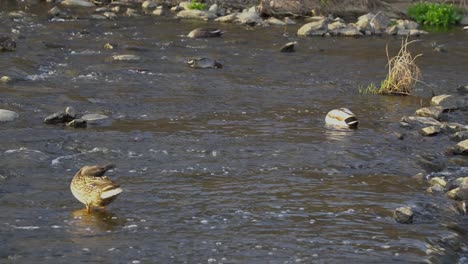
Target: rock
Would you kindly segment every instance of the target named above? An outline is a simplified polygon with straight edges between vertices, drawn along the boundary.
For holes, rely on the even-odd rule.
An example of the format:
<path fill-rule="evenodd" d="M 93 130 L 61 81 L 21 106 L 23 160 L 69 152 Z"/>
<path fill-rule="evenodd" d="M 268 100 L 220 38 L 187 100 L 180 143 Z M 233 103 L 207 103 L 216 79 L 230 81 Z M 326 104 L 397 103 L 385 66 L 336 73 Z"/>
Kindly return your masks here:
<path fill-rule="evenodd" d="M 152 15 L 158 16 L 162 16 L 165 15 L 166 12 L 165 11 L 163 7 L 162 6 L 158 6 L 152 13 Z"/>
<path fill-rule="evenodd" d="M 299 28 L 298 32 L 297 30 L 297 35 L 300 36 L 310 36 L 314 35 L 314 32 L 318 32 L 322 33 L 322 35 L 327 32 L 328 23 L 326 19 L 321 19 L 323 20 L 308 23 Z"/>
<path fill-rule="evenodd" d="M 177 14 L 178 19 L 179 18 L 190 19 L 200 19 L 207 20 L 216 18 L 218 16 L 215 14 L 210 12 L 198 10 L 183 10 Z"/>
<path fill-rule="evenodd" d="M 346 36 L 353 37 L 361 36 L 363 35 L 356 27 L 347 25 L 349 26 L 345 27 L 347 28 L 342 28 L 338 30 L 338 35 L 342 36 Z"/>
<path fill-rule="evenodd" d="M 129 17 L 136 17 L 140 16 L 140 15 L 136 9 L 131 8 L 127 8 L 126 12 L 124 13 Z"/>
<path fill-rule="evenodd" d="M 237 22 L 242 24 L 254 26 L 254 25 L 261 24 L 263 21 L 259 14 L 254 7 L 249 9 L 250 10 L 244 11 L 238 14 L 236 20 Z"/>
<path fill-rule="evenodd" d="M 391 35 L 396 35 L 398 31 L 398 29 L 396 25 L 394 25 L 389 27 L 385 30 L 385 32 L 386 34 Z"/>
<path fill-rule="evenodd" d="M 409 116 L 405 116 L 400 120 L 403 122 L 405 122 L 411 125 L 426 126 L 442 126 L 442 123 L 433 118 L 429 117 Z"/>
<path fill-rule="evenodd" d="M 158 4 L 156 2 L 149 0 L 147 0 L 142 3 L 142 8 L 145 9 L 151 9 L 157 7 Z"/>
<path fill-rule="evenodd" d="M 236 20 L 238 13 L 234 13 L 224 16 L 216 18 L 215 21 L 219 22 L 228 23 L 234 22 Z"/>
<path fill-rule="evenodd" d="M 443 108 L 439 106 L 432 106 L 430 107 L 426 107 L 416 110 L 415 114 L 418 116 L 426 117 L 430 117 L 436 119 L 437 121 L 440 117 L 443 111 Z"/>
<path fill-rule="evenodd" d="M 113 49 L 118 45 L 110 43 L 106 43 L 103 47 L 105 49 L 109 49 L 109 50 Z"/>
<path fill-rule="evenodd" d="M 444 178 L 438 177 L 434 177 L 429 180 L 429 184 L 431 184 L 433 186 L 439 186 L 444 187 L 448 184 L 447 183 Z"/>
<path fill-rule="evenodd" d="M 59 16 L 61 12 L 61 10 L 56 6 L 55 6 L 49 10 L 48 13 L 49 14 L 52 16 Z"/>
<path fill-rule="evenodd" d="M 210 12 L 215 13 L 213 14 L 218 14 L 218 5 L 216 4 L 214 4 L 210 6 L 208 10 Z"/>
<path fill-rule="evenodd" d="M 44 118 L 44 123 L 47 124 L 55 124 L 69 122 L 73 120 L 75 118 L 70 116 L 67 113 L 63 112 L 57 112 Z"/>
<path fill-rule="evenodd" d="M 297 23 L 295 21 L 288 17 L 285 17 L 284 20 L 285 23 L 289 25 L 294 25 Z"/>
<path fill-rule="evenodd" d="M 82 115 L 81 119 L 86 121 L 87 123 L 91 123 L 93 124 L 108 120 L 110 118 L 106 115 L 100 114 L 87 114 L 83 116 Z"/>
<path fill-rule="evenodd" d="M 467 200 L 468 198 L 468 188 L 466 187 L 460 187 L 453 189 L 447 192 L 447 196 L 452 199 L 457 200 Z"/>
<path fill-rule="evenodd" d="M 65 112 L 65 114 L 71 118 L 74 118 L 72 119 L 76 118 L 77 114 L 75 108 L 71 107 L 66 107 Z"/>
<path fill-rule="evenodd" d="M 99 14 L 94 14 L 90 16 L 91 19 L 98 20 L 105 20 L 108 18 L 103 15 Z"/>
<path fill-rule="evenodd" d="M 433 186 L 431 186 L 426 189 L 426 191 L 430 193 L 439 192 L 444 192 L 445 190 L 445 188 L 441 186 L 437 185 Z"/>
<path fill-rule="evenodd" d="M 96 8 L 95 11 L 97 13 L 111 12 L 113 10 L 109 7 L 98 7 L 100 8 Z"/>
<path fill-rule="evenodd" d="M 465 15 L 460 22 L 460 25 L 464 26 L 468 25 L 468 15 Z"/>
<path fill-rule="evenodd" d="M 16 42 L 11 38 L 7 36 L 0 36 L 0 51 L 15 51 L 16 49 Z"/>
<path fill-rule="evenodd" d="M 431 101 L 431 105 L 438 106 L 442 107 L 444 111 L 450 110 L 454 110 L 458 109 L 457 99 L 456 97 L 451 95 L 443 94 L 444 95 L 440 95 L 432 97 Z"/>
<path fill-rule="evenodd" d="M 331 23 L 327 25 L 328 30 L 332 31 L 344 28 L 348 27 L 347 26 L 346 24 L 340 21 L 336 21 L 336 22 Z"/>
<path fill-rule="evenodd" d="M 279 26 L 283 26 L 287 25 L 286 23 L 274 17 L 270 17 L 269 19 L 268 17 L 267 23 L 271 25 Z"/>
<path fill-rule="evenodd" d="M 380 12 L 378 12 L 369 22 L 374 32 L 384 32 L 390 22 L 390 20 L 384 13 Z"/>
<path fill-rule="evenodd" d="M 423 30 L 411 29 L 409 31 L 409 36 L 417 36 L 424 35 L 428 34 L 428 32 Z"/>
<path fill-rule="evenodd" d="M 0 122 L 8 122 L 13 121 L 19 117 L 19 114 L 13 111 L 4 109 L 0 109 Z"/>
<path fill-rule="evenodd" d="M 288 43 L 287 43 L 283 46 L 281 47 L 280 52 L 295 52 L 295 44 L 296 46 L 297 42 L 290 42 Z"/>
<path fill-rule="evenodd" d="M 204 38 L 221 37 L 224 33 L 222 30 L 214 28 L 197 28 L 193 30 L 187 35 L 190 38 Z"/>
<path fill-rule="evenodd" d="M 457 87 L 457 91 L 460 95 L 464 95 L 468 94 L 468 85 L 459 85 L 461 86 Z"/>
<path fill-rule="evenodd" d="M 398 28 L 399 29 L 403 30 L 405 29 L 410 30 L 414 29 L 418 29 L 419 27 L 418 23 L 414 22 L 415 21 L 403 20 L 398 20 L 396 25 Z"/>
<path fill-rule="evenodd" d="M 87 127 L 87 121 L 83 119 L 79 118 L 81 119 L 75 119 L 67 123 L 66 125 L 70 127 L 77 128 L 83 128 Z"/>
<path fill-rule="evenodd" d="M 400 208 L 395 209 L 393 213 L 393 218 L 399 223 L 405 224 L 409 224 L 413 223 L 413 221 L 414 213 L 410 207 L 398 207 Z"/>
<path fill-rule="evenodd" d="M 184 2 L 180 2 L 178 6 L 180 9 L 179 8 L 180 12 L 182 10 L 189 10 L 192 4 L 190 1 L 182 1 Z"/>
<path fill-rule="evenodd" d="M 13 19 L 21 19 L 27 16 L 27 13 L 23 11 L 14 11 L 9 13 L 8 12 L 8 17 L 12 18 Z"/>
<path fill-rule="evenodd" d="M 180 6 L 173 6 L 170 10 L 173 12 L 178 12 L 184 10 L 184 8 Z"/>
<path fill-rule="evenodd" d="M 455 146 L 454 150 L 454 154 L 457 154 L 468 155 L 468 139 L 460 142 Z"/>
<path fill-rule="evenodd" d="M 419 165 L 427 171 L 430 172 L 438 172 L 443 170 L 446 168 L 446 164 L 444 159 L 438 156 L 426 155 L 418 155 L 416 161 L 418 165 Z"/>
<path fill-rule="evenodd" d="M 102 15 L 109 19 L 115 19 L 117 16 L 115 13 L 111 12 L 104 12 Z"/>
<path fill-rule="evenodd" d="M 7 83 L 12 81 L 13 80 L 12 77 L 8 76 L 2 76 L 1 78 L 0 76 L 0 81 L 4 83 Z"/>
<path fill-rule="evenodd" d="M 121 7 L 119 6 L 113 6 L 111 9 L 112 12 L 119 13 L 121 9 Z"/>
<path fill-rule="evenodd" d="M 116 55 L 112 56 L 112 58 L 114 61 L 136 61 L 140 60 L 140 57 L 135 55 Z"/>
<path fill-rule="evenodd" d="M 467 127 L 461 124 L 452 122 L 446 122 L 441 125 L 442 132 L 451 134 L 454 133 L 462 131 L 466 131 L 467 129 Z"/>
<path fill-rule="evenodd" d="M 85 0 L 64 0 L 60 3 L 63 5 L 69 6 L 84 7 L 94 7 L 95 5 L 95 4 Z"/>
<path fill-rule="evenodd" d="M 406 36 L 410 35 L 410 30 L 406 29 L 398 29 L 397 35 L 400 36 Z"/>
<path fill-rule="evenodd" d="M 465 30 L 468 30 L 468 26 L 466 26 L 462 28 Z"/>
<path fill-rule="evenodd" d="M 457 132 L 451 135 L 450 138 L 451 140 L 459 142 L 460 141 L 462 141 L 468 139 L 468 131 L 461 131 Z"/>
<path fill-rule="evenodd" d="M 210 58 L 196 58 L 188 61 L 186 63 L 189 67 L 201 69 L 212 68 L 221 68 L 223 67 L 221 63 L 217 62 L 217 61 Z"/>
<path fill-rule="evenodd" d="M 431 126 L 423 128 L 420 130 L 420 134 L 424 136 L 434 136 L 440 133 L 441 131 L 441 130 L 440 126 Z"/>
<path fill-rule="evenodd" d="M 468 186 L 468 177 L 461 177 L 459 178 L 458 178 L 452 182 L 452 186 L 450 187 L 457 188 L 467 188 Z"/>
<path fill-rule="evenodd" d="M 370 22 L 375 15 L 371 13 L 369 13 L 358 17 L 358 21 L 356 22 L 356 26 L 358 30 L 364 32 L 367 30 L 372 31 L 373 29 L 370 23 Z"/>

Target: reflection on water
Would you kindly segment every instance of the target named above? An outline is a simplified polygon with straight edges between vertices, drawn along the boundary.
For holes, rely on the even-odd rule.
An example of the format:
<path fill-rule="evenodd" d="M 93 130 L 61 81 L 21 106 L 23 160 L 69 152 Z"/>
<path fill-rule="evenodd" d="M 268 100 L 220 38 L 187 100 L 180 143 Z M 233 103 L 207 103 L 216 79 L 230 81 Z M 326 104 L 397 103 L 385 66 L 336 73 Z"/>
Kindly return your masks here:
<path fill-rule="evenodd" d="M 442 193 L 424 193 L 426 185 L 409 177 L 424 171 L 416 158 L 425 154 L 434 154 L 452 143 L 445 137 L 424 138 L 398 126 L 402 115 L 410 115 L 422 105 L 428 105 L 428 92 L 419 86 L 415 96 L 405 97 L 358 95 L 358 87 L 384 79 L 386 72 L 386 43 L 393 52 L 401 42 L 398 38 L 294 38 L 298 25 L 286 28 L 291 38 L 284 38 L 284 28 L 265 27 L 248 30 L 239 25 L 165 19 L 148 16 L 99 21 L 83 19 L 67 21 L 49 21 L 45 13 L 50 7 L 43 3 L 27 12 L 27 19 L 10 19 L 5 12 L 19 4 L 15 1 L 0 1 L 0 33 L 10 33 L 11 28 L 19 31 L 17 52 L 0 53 L 0 75 L 12 75 L 16 81 L 0 84 L 0 108 L 13 110 L 21 114 L 18 120 L 0 126 L 0 262 L 45 263 L 81 262 L 98 263 L 268 263 L 415 262 L 451 263 L 465 261 L 466 250 L 465 220 L 450 208 L 451 204 Z M 460 84 L 468 84 L 468 35 L 459 30 L 450 34 L 425 36 L 411 48 L 425 55 L 419 59 L 425 82 L 435 87 L 436 93 L 451 92 Z M 81 166 L 109 163 L 118 165 L 109 176 L 126 190 L 106 211 L 96 210 L 88 215 L 70 193 L 69 186 L 72 176 Z M 104 112 L 113 122 L 79 129 L 41 123 L 44 117 L 67 107 L 74 106 L 80 115 Z M 361 121 L 357 130 L 327 127 L 323 122 L 327 111 L 341 107 L 351 108 Z M 195 70 L 184 65 L 187 58 L 205 56 L 219 59 L 225 67 L 219 70 Z M 418 212 L 414 225 L 397 225 L 391 217 L 392 209 L 408 204 Z M 189 39 L 183 36 L 199 26 L 221 27 L 226 34 L 220 39 Z M 133 63 L 108 61 L 113 55 L 134 54 L 144 59 Z M 278 53 L 279 46 L 295 39 L 300 43 L 295 54 Z M 448 53 L 433 53 L 429 42 L 448 43 Z M 104 49 L 106 43 L 118 44 L 114 50 Z M 404 141 L 399 139 L 393 133 L 405 133 Z M 460 157 L 456 164 L 466 164 L 466 157 Z M 465 123 L 467 117 L 463 113 L 456 117 Z"/>

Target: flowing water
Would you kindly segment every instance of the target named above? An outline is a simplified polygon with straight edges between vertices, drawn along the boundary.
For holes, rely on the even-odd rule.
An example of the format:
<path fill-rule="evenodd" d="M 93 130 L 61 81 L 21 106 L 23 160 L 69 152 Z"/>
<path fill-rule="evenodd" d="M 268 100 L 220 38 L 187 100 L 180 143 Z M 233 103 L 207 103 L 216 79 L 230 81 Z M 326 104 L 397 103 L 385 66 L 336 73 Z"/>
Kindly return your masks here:
<path fill-rule="evenodd" d="M 415 96 L 399 97 L 360 95 L 357 87 L 382 80 L 386 73 L 385 46 L 394 55 L 402 39 L 391 37 L 346 38 L 295 38 L 297 26 L 256 28 L 146 16 L 102 21 L 86 19 L 47 20 L 46 4 L 30 7 L 23 18 L 9 18 L 8 12 L 24 7 L 2 3 L 0 33 L 17 32 L 17 51 L 0 53 L 0 75 L 12 75 L 17 81 L 0 84 L 0 108 L 13 110 L 21 114 L 18 120 L 0 125 L 0 263 L 255 263 L 412 263 L 443 263 L 466 262 L 466 218 L 449 209 L 452 204 L 443 194 L 425 193 L 426 184 L 410 176 L 425 171 L 418 162 L 418 155 L 439 153 L 453 143 L 445 136 L 425 138 L 399 127 L 400 118 L 427 104 L 431 93 L 424 85 L 419 85 Z M 425 81 L 437 93 L 454 93 L 457 86 L 468 84 L 468 34 L 459 28 L 447 33 L 436 33 L 421 37 L 411 50 L 424 56 L 418 59 Z M 68 189 L 71 179 L 81 166 L 108 163 L 118 166 L 107 175 L 120 183 L 124 191 L 106 211 L 96 210 L 89 216 Z M 45 116 L 62 110 L 67 106 L 74 106 L 81 113 L 102 113 L 111 117 L 112 122 L 81 129 L 42 124 Z M 344 130 L 325 127 L 324 118 L 329 109 L 348 107 L 360 118 L 359 130 Z M 198 26 L 219 27 L 227 33 L 217 39 L 189 39 L 183 35 Z M 392 209 L 408 204 L 417 210 L 415 223 L 411 225 L 396 224 L 392 217 Z M 200 70 L 187 67 L 184 61 L 197 56 L 211 57 L 222 63 L 224 68 Z M 297 53 L 278 53 L 280 45 L 298 39 Z M 141 60 L 134 62 L 114 62 L 110 57 L 122 54 L 139 55 Z M 466 165 L 467 159 L 460 157 L 448 163 L 453 170 Z M 445 45 L 448 52 L 433 52 L 432 42 Z M 462 123 L 468 120 L 466 114 L 459 112 L 451 118 Z M 393 132 L 408 133 L 404 140 L 399 140 Z M 117 44 L 114 50 L 104 49 L 106 43 Z"/>

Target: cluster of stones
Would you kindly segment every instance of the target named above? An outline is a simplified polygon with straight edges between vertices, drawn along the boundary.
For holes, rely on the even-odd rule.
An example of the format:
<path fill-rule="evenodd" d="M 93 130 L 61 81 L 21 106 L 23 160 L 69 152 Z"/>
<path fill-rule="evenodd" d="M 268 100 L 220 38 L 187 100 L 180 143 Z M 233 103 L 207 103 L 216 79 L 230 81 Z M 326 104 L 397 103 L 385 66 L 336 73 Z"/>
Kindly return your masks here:
<path fill-rule="evenodd" d="M 83 128 L 87 127 L 88 123 L 97 123 L 101 121 L 109 118 L 108 116 L 100 114 L 86 114 L 79 118 L 77 116 L 76 110 L 72 107 L 66 107 L 65 111 L 57 112 L 48 116 L 44 118 L 44 124 L 66 124 L 66 126 L 74 128 Z"/>
<path fill-rule="evenodd" d="M 388 18 L 384 13 L 380 12 L 376 14 L 370 13 L 359 17 L 355 23 L 345 23 L 343 19 L 330 16 L 326 17 L 322 16 L 318 16 L 307 18 L 310 22 L 302 26 L 297 32 L 297 36 L 354 36 L 352 37 L 363 36 L 380 35 L 385 34 L 390 35 L 417 36 L 423 34 L 427 34 L 427 32 L 418 29 L 419 26 L 417 22 L 406 20 L 397 20 Z"/>

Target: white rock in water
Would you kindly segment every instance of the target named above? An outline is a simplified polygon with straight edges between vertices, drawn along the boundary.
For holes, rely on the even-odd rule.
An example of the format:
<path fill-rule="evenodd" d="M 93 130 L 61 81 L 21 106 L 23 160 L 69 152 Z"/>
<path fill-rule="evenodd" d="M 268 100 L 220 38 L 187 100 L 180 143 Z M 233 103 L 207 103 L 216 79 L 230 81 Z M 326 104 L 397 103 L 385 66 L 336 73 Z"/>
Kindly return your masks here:
<path fill-rule="evenodd" d="M 0 109 L 0 122 L 5 122 L 12 121 L 18 118 L 19 116 L 19 114 L 13 111 L 2 109 Z"/>
<path fill-rule="evenodd" d="M 108 116 L 101 114 L 87 114 L 83 116 L 80 118 L 88 122 L 95 122 L 107 119 L 109 118 Z"/>
<path fill-rule="evenodd" d="M 113 60 L 120 61 L 135 61 L 140 60 L 140 57 L 135 55 L 116 55 L 112 56 Z"/>
<path fill-rule="evenodd" d="M 94 7 L 95 5 L 95 4 L 88 1 L 82 0 L 65 0 L 60 3 L 63 5 L 71 6 L 88 7 Z"/>

